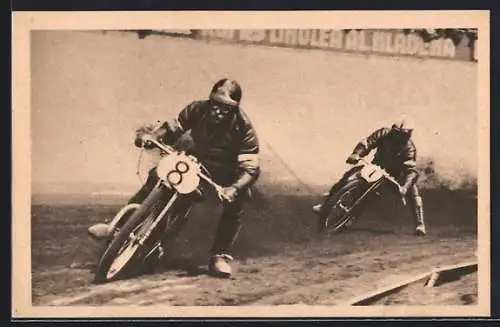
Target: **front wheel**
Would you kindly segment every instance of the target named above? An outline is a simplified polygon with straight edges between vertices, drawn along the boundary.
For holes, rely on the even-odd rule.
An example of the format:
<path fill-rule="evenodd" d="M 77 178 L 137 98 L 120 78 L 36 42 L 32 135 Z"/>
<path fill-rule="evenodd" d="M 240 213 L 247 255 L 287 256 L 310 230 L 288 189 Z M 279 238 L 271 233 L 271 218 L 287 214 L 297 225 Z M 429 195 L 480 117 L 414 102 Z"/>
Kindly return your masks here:
<path fill-rule="evenodd" d="M 143 239 L 144 232 L 150 228 L 152 224 L 165 208 L 171 199 L 165 187 L 161 186 L 154 189 L 139 208 L 135 209 L 133 213 L 125 224 L 111 242 L 101 259 L 94 280 L 95 283 L 104 283 L 120 279 L 137 270 L 144 259 L 143 256 L 150 253 L 156 242 L 155 238 L 158 234 L 157 228 L 147 237 Z"/>
<path fill-rule="evenodd" d="M 336 192 L 328 197 L 325 201 L 320 212 L 319 228 L 322 233 L 326 231 L 336 233 L 344 229 L 354 218 L 359 208 L 359 202 L 356 206 L 356 203 L 368 189 L 368 185 L 364 180 L 357 179 L 349 181 Z"/>

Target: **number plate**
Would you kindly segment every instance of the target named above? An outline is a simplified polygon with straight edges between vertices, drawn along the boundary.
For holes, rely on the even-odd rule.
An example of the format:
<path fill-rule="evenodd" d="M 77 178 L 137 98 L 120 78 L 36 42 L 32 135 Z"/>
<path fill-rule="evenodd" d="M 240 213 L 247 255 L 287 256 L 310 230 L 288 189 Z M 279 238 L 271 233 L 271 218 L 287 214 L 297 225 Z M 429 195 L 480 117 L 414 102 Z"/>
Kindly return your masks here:
<path fill-rule="evenodd" d="M 383 177 L 383 173 L 380 169 L 380 168 L 375 165 L 366 165 L 365 167 L 364 165 L 360 172 L 361 177 L 370 183 L 377 181 L 381 178 Z"/>
<path fill-rule="evenodd" d="M 193 192 L 197 187 L 199 185 L 200 179 L 198 175 L 199 169 L 198 165 L 192 161 L 189 157 L 184 154 L 173 154 L 165 156 L 161 159 L 157 167 L 157 171 L 159 178 L 167 182 L 177 191 L 182 194 L 187 194 Z"/>

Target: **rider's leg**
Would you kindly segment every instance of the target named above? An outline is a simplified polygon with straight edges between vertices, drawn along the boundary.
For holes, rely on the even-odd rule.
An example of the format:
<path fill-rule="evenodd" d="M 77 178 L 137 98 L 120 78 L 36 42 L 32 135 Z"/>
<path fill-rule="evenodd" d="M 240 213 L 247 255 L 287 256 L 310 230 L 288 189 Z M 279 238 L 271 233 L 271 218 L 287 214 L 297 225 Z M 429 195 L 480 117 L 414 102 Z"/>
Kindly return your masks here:
<path fill-rule="evenodd" d="M 156 172 L 156 168 L 152 168 L 149 172 L 146 182 L 135 195 L 130 198 L 127 204 L 138 204 L 142 203 L 147 196 L 151 191 L 157 183 L 158 179 Z M 92 238 L 98 240 L 106 239 L 113 235 L 114 231 L 107 223 L 99 223 L 93 225 L 88 228 L 88 235 Z M 126 219 L 121 219 L 120 222 L 125 222 Z"/>
<path fill-rule="evenodd" d="M 407 198 L 409 201 L 414 219 L 415 225 L 415 235 L 420 236 L 426 235 L 426 228 L 425 224 L 424 217 L 423 201 L 417 186 L 415 182 L 409 191 L 408 197 Z"/>
<path fill-rule="evenodd" d="M 216 229 L 216 233 L 213 245 L 210 252 L 211 256 L 209 267 L 210 272 L 219 277 L 231 277 L 231 267 L 230 263 L 233 259 L 231 255 L 233 246 L 239 234 L 241 227 L 241 219 L 240 219 L 243 209 L 244 194 L 240 194 L 232 203 L 224 203 L 223 212 Z"/>

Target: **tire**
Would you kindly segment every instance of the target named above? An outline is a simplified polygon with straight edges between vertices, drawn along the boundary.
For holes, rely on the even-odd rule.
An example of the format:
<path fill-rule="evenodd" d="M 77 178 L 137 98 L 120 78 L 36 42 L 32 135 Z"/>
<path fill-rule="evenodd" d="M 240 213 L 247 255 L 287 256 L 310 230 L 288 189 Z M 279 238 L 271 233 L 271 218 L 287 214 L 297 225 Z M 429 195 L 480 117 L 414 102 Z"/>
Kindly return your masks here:
<path fill-rule="evenodd" d="M 111 276 L 109 277 L 110 269 L 115 262 L 120 256 L 120 251 L 125 247 L 125 251 L 130 245 L 130 235 L 146 226 L 151 220 L 159 215 L 171 197 L 166 196 L 166 190 L 161 186 L 152 190 L 150 194 L 143 203 L 145 207 L 141 206 L 140 208 L 136 209 L 138 213 L 134 213 L 111 242 L 101 259 L 94 279 L 94 283 L 102 283 L 109 282 L 128 277 L 140 271 L 140 267 L 144 258 L 140 258 L 151 251 L 157 238 L 159 229 L 158 228 L 150 234 L 144 245 L 133 244 L 122 266 Z"/>
<path fill-rule="evenodd" d="M 352 206 L 367 189 L 368 185 L 364 180 L 356 179 L 355 180 L 349 181 L 336 192 L 325 199 L 325 201 L 321 209 L 319 223 L 320 232 L 326 232 L 337 233 L 345 229 L 347 224 L 354 219 L 355 214 L 360 211 L 355 210 L 360 208 L 361 203 L 358 204 L 358 207 L 346 214 L 339 205 L 342 204 L 343 207 L 350 209 Z"/>
<path fill-rule="evenodd" d="M 133 213 L 137 210 L 137 207 L 129 207 L 122 215 L 122 216 L 117 224 L 115 228 L 114 236 L 105 241 L 104 245 L 101 249 L 99 253 L 99 258 L 101 258 L 109 247 L 111 243 L 116 236 L 119 232 L 119 231 L 129 219 Z"/>
<path fill-rule="evenodd" d="M 187 204 L 184 206 L 185 201 L 180 200 L 174 204 L 175 206 L 171 212 L 166 214 L 171 216 L 164 220 L 159 228 L 159 233 L 161 230 L 160 240 L 164 253 L 161 255 L 151 255 L 144 263 L 145 273 L 154 273 L 157 266 L 160 261 L 167 258 L 171 253 L 172 247 L 175 240 L 185 225 L 189 214 L 192 208 L 192 203 Z M 169 222 L 169 226 L 164 226 L 167 221 Z"/>

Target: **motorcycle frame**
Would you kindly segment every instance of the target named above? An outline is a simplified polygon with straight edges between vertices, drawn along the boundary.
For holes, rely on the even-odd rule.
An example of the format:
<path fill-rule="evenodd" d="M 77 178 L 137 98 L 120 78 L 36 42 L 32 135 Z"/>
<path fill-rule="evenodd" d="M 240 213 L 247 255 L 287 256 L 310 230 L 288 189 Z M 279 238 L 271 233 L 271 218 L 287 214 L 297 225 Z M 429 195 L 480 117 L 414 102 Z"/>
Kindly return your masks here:
<path fill-rule="evenodd" d="M 144 240 L 148 239 L 148 238 L 157 226 L 163 219 L 165 215 L 179 197 L 179 193 L 175 192 L 173 194 L 165 205 L 162 210 L 145 231 L 141 233 L 141 236 L 139 240 L 139 245 L 142 246 L 144 245 Z M 161 181 L 154 187 L 157 188 L 161 186 L 159 185 L 163 182 Z"/>
<path fill-rule="evenodd" d="M 148 201 L 153 191 L 162 186 L 170 189 L 174 191 L 172 195 L 161 211 L 151 223 L 146 230 L 140 232 L 140 236 L 138 238 L 138 242 L 140 246 L 144 246 L 144 241 L 147 239 L 162 220 L 167 212 L 172 206 L 181 196 L 174 187 L 171 187 L 167 181 L 158 176 L 159 180 L 141 204 L 130 204 L 122 208 L 110 224 L 114 228 L 128 210 L 134 207 L 139 208 L 145 204 L 145 203 L 149 205 Z M 144 136 L 144 141 L 152 143 L 166 154 L 177 152 L 170 146 L 162 144 L 155 139 L 147 135 Z M 213 187 L 220 195 L 222 190 L 221 186 L 211 180 L 211 178 L 200 172 L 198 176 Z M 195 157 L 189 156 L 193 159 L 197 161 Z"/>
<path fill-rule="evenodd" d="M 355 202 L 347 211 L 346 209 L 346 214 L 348 214 L 355 208 L 365 199 L 367 195 L 375 190 L 381 186 L 386 181 L 390 183 L 399 187 L 400 185 L 394 178 L 386 173 L 384 173 L 381 178 L 376 181 L 371 183 L 371 184 L 368 188 Z M 351 176 L 347 177 L 346 181 L 353 178 L 355 178 L 367 181 L 362 177 L 360 176 L 360 172 L 362 168 L 361 166 L 357 166 L 360 168 L 355 171 L 353 171 Z M 373 165 L 373 164 L 363 159 L 360 160 L 366 164 Z M 404 197 L 402 199 L 403 205 L 406 205 L 406 201 Z"/>
<path fill-rule="evenodd" d="M 349 214 L 355 208 L 365 199 L 367 195 L 375 190 L 379 187 L 380 187 L 383 182 L 385 181 L 384 178 L 380 178 L 380 179 L 372 183 L 368 188 L 355 202 L 347 211 L 346 209 L 346 214 Z M 357 178 L 361 179 L 363 178 L 359 177 Z"/>

